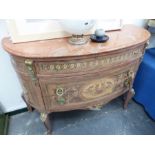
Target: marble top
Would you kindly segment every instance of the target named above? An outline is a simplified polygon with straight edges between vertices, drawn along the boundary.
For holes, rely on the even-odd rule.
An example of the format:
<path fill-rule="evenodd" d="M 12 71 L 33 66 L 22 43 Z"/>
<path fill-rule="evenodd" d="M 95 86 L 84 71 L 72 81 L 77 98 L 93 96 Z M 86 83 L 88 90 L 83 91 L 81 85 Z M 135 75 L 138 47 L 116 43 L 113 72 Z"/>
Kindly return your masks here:
<path fill-rule="evenodd" d="M 49 40 L 37 41 L 21 43 L 12 43 L 12 41 L 8 38 L 4 38 L 2 41 L 3 48 L 9 53 L 14 55 L 23 57 L 36 58 L 62 57 L 79 56 L 88 55 L 112 51 L 132 46 L 138 44 L 142 43 L 149 39 L 150 35 L 150 33 L 146 30 L 142 28 L 132 25 L 126 25 L 120 30 L 107 32 L 106 34 L 109 36 L 109 40 L 105 43 L 96 43 L 89 41 L 87 44 L 83 45 L 72 45 L 68 43 L 68 38 L 53 39 Z"/>

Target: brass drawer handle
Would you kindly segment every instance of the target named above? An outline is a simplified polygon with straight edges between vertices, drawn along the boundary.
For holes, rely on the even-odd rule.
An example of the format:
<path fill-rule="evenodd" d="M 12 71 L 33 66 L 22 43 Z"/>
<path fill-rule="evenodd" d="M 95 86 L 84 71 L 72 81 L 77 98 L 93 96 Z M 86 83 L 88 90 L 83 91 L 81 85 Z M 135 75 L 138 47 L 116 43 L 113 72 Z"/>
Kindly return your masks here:
<path fill-rule="evenodd" d="M 62 96 L 64 92 L 63 88 L 60 87 L 56 89 L 56 92 L 57 96 Z"/>
<path fill-rule="evenodd" d="M 58 87 L 56 90 L 56 95 L 58 96 L 57 99 L 58 104 L 62 105 L 65 104 L 65 98 L 63 97 L 64 93 L 64 89 L 62 87 Z"/>
<path fill-rule="evenodd" d="M 130 87 L 132 84 L 132 82 L 134 78 L 134 72 L 132 71 L 128 71 L 127 76 L 127 78 L 124 82 L 124 86 L 126 87 Z"/>

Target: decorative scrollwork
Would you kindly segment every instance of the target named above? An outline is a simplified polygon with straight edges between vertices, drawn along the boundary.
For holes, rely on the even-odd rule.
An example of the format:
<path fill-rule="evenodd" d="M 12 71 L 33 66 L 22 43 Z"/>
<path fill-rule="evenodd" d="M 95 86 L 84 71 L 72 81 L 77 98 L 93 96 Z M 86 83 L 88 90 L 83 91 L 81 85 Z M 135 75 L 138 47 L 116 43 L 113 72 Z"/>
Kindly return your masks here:
<path fill-rule="evenodd" d="M 32 81 L 36 81 L 37 79 L 35 73 L 33 69 L 33 60 L 29 59 L 26 59 L 25 62 L 25 64 L 27 67 L 28 72 L 30 77 L 31 77 Z"/>
<path fill-rule="evenodd" d="M 126 52 L 120 55 L 104 57 L 104 56 L 97 58 L 93 60 L 81 61 L 83 60 L 79 61 L 69 62 L 70 61 L 63 63 L 53 63 L 45 64 L 41 63 L 39 64 L 40 68 L 41 71 L 58 72 L 56 73 L 63 72 L 70 72 L 72 71 L 92 69 L 104 67 L 107 65 L 110 65 L 121 62 L 131 59 L 137 59 L 137 58 L 142 56 L 143 48 L 141 47 L 139 48 L 137 48 L 131 51 Z"/>
<path fill-rule="evenodd" d="M 127 72 L 127 77 L 124 82 L 124 86 L 126 87 L 130 87 L 132 83 L 134 76 L 134 72 L 131 70 Z"/>

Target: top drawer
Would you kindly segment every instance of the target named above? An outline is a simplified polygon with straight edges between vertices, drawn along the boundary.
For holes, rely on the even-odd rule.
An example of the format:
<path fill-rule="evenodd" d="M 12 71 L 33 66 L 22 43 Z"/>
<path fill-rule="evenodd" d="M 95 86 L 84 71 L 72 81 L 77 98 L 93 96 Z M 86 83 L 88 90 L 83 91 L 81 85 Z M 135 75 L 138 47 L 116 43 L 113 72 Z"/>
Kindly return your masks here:
<path fill-rule="evenodd" d="M 86 56 L 86 57 L 81 59 L 76 57 L 77 58 L 71 58 L 67 59 L 65 58 L 60 60 L 52 59 L 27 59 L 31 61 L 32 61 L 32 67 L 35 73 L 37 73 L 37 76 L 51 75 L 55 75 L 56 76 L 60 74 L 66 75 L 71 74 L 80 74 L 83 72 L 92 72 L 98 70 L 103 70 L 111 67 L 112 68 L 115 66 L 135 60 L 141 57 L 142 57 L 144 50 L 144 45 L 142 45 L 137 47 L 126 49 L 121 49 L 118 51 L 112 52 L 116 54 L 107 53 L 103 55 L 95 56 L 97 57 L 94 56 L 90 58 Z M 20 72 L 25 75 L 29 76 L 29 71 L 26 64 L 27 58 L 15 57 L 13 57 L 12 62 L 15 68 L 18 72 Z"/>
<path fill-rule="evenodd" d="M 59 74 L 69 74 L 73 73 L 80 74 L 81 72 L 85 72 L 94 71 L 101 69 L 103 70 L 104 68 L 107 69 L 107 67 L 112 67 L 117 65 L 121 63 L 124 63 L 132 61 L 139 58 L 143 55 L 144 46 L 140 46 L 135 48 L 129 49 L 124 49 L 120 51 L 122 52 L 118 51 L 116 54 L 110 55 L 110 53 L 106 55 L 96 57 L 92 58 L 78 59 L 66 60 L 62 61 L 44 61 L 36 62 L 35 65 L 36 71 L 38 75 L 50 75 L 54 73 L 54 75 Z"/>

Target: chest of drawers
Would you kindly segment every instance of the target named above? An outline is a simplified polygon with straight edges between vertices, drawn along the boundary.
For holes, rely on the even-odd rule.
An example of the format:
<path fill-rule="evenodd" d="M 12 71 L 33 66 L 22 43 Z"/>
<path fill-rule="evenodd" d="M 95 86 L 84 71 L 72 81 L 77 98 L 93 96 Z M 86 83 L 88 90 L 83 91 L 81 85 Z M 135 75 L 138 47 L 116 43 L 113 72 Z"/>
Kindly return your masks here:
<path fill-rule="evenodd" d="M 22 96 L 26 103 L 30 111 L 32 107 L 38 110 L 41 114 L 41 119 L 49 131 L 51 131 L 51 124 L 48 115 L 53 112 L 74 110 L 79 109 L 91 109 L 102 106 L 118 96 L 125 94 L 124 108 L 126 108 L 129 100 L 133 96 L 134 92 L 132 88 L 133 81 L 142 58 L 148 40 L 150 36 L 149 32 L 141 28 L 131 25 L 127 25 L 118 31 L 106 32 L 110 39 L 107 43 L 93 43 L 90 41 L 84 45 L 71 45 L 67 42 L 67 38 L 58 39 L 23 43 L 14 44 L 7 38 L 3 39 L 2 43 L 5 50 L 10 53 L 12 63 L 18 75 L 23 88 L 23 94 Z"/>

